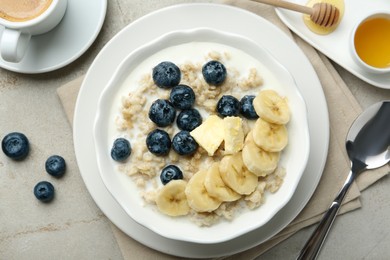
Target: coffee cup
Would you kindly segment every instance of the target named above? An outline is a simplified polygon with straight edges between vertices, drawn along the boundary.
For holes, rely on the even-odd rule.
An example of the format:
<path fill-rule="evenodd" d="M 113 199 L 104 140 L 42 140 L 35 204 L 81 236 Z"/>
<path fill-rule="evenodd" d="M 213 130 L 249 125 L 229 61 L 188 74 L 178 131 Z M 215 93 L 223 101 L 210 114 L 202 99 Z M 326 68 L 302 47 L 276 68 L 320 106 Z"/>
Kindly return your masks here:
<path fill-rule="evenodd" d="M 31 36 L 43 34 L 48 32 L 58 25 L 64 16 L 67 6 L 67 0 L 37 0 L 33 1 L 11 0 L 0 0 L 0 26 L 4 27 L 0 40 L 0 53 L 3 60 L 10 62 L 20 62 L 22 59 L 28 47 Z"/>
<path fill-rule="evenodd" d="M 363 70 L 372 73 L 390 73 L 390 12 L 384 11 L 380 11 L 378 12 L 373 12 L 359 19 L 359 20 L 353 28 L 350 41 L 351 53 L 354 60 Z"/>

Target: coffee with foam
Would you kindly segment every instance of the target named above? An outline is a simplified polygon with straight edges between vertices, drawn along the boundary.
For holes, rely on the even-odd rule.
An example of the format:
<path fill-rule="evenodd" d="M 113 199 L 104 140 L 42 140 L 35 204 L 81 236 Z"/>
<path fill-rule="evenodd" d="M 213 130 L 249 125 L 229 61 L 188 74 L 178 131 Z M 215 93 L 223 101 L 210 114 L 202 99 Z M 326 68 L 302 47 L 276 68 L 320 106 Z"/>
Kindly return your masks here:
<path fill-rule="evenodd" d="M 52 4 L 53 0 L 31 0 L 27 1 L 23 0 L 1 0 L 0 5 L 0 18 L 13 22 L 22 22 L 31 20 L 39 16 L 47 10 L 51 4 Z"/>

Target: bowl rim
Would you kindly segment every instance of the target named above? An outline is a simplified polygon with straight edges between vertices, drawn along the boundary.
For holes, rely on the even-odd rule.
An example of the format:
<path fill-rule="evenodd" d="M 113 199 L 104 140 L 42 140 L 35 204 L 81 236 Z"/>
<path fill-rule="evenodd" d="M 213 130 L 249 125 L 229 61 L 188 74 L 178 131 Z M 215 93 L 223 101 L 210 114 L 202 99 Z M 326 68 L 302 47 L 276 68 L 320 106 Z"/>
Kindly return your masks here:
<path fill-rule="evenodd" d="M 310 148 L 306 106 L 305 102 L 297 87 L 295 80 L 289 71 L 273 57 L 273 55 L 257 43 L 247 38 L 240 35 L 205 27 L 200 27 L 186 30 L 176 30 L 165 34 L 134 50 L 122 61 L 100 95 L 93 130 L 93 134 L 98 162 L 99 174 L 108 190 L 129 216 L 141 225 L 165 237 L 176 240 L 206 244 L 218 243 L 233 239 L 260 227 L 266 223 L 281 209 L 288 203 L 294 193 L 304 171 L 309 157 Z M 210 42 L 221 43 L 234 48 L 247 52 L 242 49 L 242 45 L 232 46 L 232 42 L 237 43 L 246 44 L 246 48 L 254 48 L 269 59 L 278 70 L 282 71 L 293 87 L 294 93 L 299 100 L 302 106 L 300 112 L 304 118 L 304 125 L 300 131 L 304 132 L 304 143 L 300 145 L 303 147 L 302 162 L 300 166 L 296 171 L 296 177 L 293 183 L 289 183 L 290 188 L 285 200 L 278 205 L 263 221 L 249 227 L 241 227 L 236 231 L 222 237 L 212 238 L 209 232 L 204 232 L 209 235 L 201 237 L 194 237 L 179 231 L 168 233 L 161 231 L 161 224 L 157 223 L 153 225 L 144 217 L 139 217 L 124 203 L 123 198 L 118 195 L 118 192 L 113 185 L 112 181 L 102 170 L 102 163 L 109 153 L 105 150 L 106 154 L 102 154 L 103 150 L 98 139 L 103 137 L 108 134 L 103 128 L 99 127 L 107 116 L 102 108 L 109 103 L 112 98 L 109 94 L 117 83 L 123 81 L 128 74 L 129 68 L 137 67 L 133 61 L 140 57 L 148 57 L 165 48 L 193 41 L 194 38 L 201 42 Z M 199 229 L 210 230 L 211 227 L 199 227 L 194 223 L 190 224 Z M 172 39 L 181 39 L 172 45 Z M 228 39 L 229 43 L 224 42 L 220 39 Z M 256 209 L 251 211 L 253 213 Z"/>

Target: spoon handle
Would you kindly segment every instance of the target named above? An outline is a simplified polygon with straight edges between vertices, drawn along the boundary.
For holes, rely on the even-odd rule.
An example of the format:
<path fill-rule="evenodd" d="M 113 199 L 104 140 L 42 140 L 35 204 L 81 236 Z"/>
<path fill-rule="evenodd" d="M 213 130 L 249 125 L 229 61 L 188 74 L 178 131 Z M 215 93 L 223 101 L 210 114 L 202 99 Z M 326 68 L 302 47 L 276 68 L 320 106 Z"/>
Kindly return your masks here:
<path fill-rule="evenodd" d="M 351 170 L 348 176 L 346 181 L 343 186 L 329 208 L 322 218 L 319 224 L 306 243 L 297 258 L 297 260 L 311 260 L 316 259 L 326 237 L 336 217 L 342 202 L 350 187 L 354 180 L 356 175 L 354 171 Z"/>
<path fill-rule="evenodd" d="M 293 3 L 291 2 L 279 0 L 251 0 L 253 1 L 261 3 L 270 5 L 287 9 L 294 11 L 311 15 L 313 13 L 313 9 L 310 7 Z"/>

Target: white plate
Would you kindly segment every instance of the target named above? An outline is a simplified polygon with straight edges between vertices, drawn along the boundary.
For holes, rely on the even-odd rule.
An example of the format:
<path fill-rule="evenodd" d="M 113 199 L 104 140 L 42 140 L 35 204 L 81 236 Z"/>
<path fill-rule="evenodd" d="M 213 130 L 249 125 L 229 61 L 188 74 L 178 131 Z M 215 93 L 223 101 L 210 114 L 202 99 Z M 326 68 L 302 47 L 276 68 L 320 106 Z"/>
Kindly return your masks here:
<path fill-rule="evenodd" d="M 42 73 L 52 71 L 64 67 L 78 58 L 91 46 L 101 29 L 105 18 L 107 6 L 107 0 L 68 0 L 67 10 L 63 19 L 57 27 L 48 33 L 41 35 L 32 37 L 24 58 L 18 63 L 5 62 L 0 56 L 0 67 L 11 71 L 30 74 Z M 0 36 L 4 28 L 0 25 Z"/>
<path fill-rule="evenodd" d="M 74 121 L 74 140 L 76 157 L 81 174 L 88 189 L 98 206 L 117 227 L 134 239 L 147 246 L 159 251 L 177 256 L 202 258 L 222 256 L 239 252 L 255 246 L 265 241 L 280 231 L 292 221 L 304 207 L 312 195 L 321 177 L 328 151 L 329 133 L 329 119 L 325 97 L 318 78 L 312 66 L 299 47 L 278 28 L 259 16 L 241 9 L 225 5 L 211 4 L 184 4 L 162 9 L 145 16 L 132 23 L 120 32 L 104 47 L 91 66 L 83 82 L 76 105 Z M 99 174 L 95 152 L 93 133 L 94 120 L 99 96 L 110 79 L 116 68 L 127 55 L 136 48 L 170 31 L 190 29 L 197 27 L 208 27 L 242 35 L 262 44 L 269 51 L 288 69 L 295 79 L 306 102 L 308 109 L 308 119 L 310 135 L 310 153 L 308 163 L 296 191 L 288 204 L 276 214 L 272 220 L 262 227 L 235 239 L 216 244 L 200 244 L 173 240 L 165 238 L 140 225 L 130 218 L 115 200 L 106 188 Z M 227 22 L 232 17 L 236 18 L 234 23 Z"/>
<path fill-rule="evenodd" d="M 366 1 L 368 0 L 344 0 L 345 4 L 345 10 L 344 15 L 337 29 L 333 32 L 327 35 L 318 35 L 309 30 L 304 23 L 302 18 L 302 14 L 284 9 L 277 9 L 277 13 L 282 21 L 293 31 L 303 39 L 331 59 L 350 72 L 364 81 L 375 86 L 386 89 L 390 89 L 390 73 L 380 74 L 375 74 L 364 71 L 352 58 L 349 42 L 353 28 L 360 19 L 371 12 L 377 11 L 390 10 L 390 1 L 386 0 Z M 308 1 L 307 0 L 289 0 L 293 2 L 304 4 Z"/>
<path fill-rule="evenodd" d="M 107 188 L 122 207 L 135 221 L 157 233 L 168 238 L 184 241 L 199 243 L 218 243 L 232 239 L 262 226 L 274 216 L 291 198 L 306 166 L 309 153 L 309 136 L 305 103 L 290 73 L 262 46 L 247 38 L 242 36 L 208 28 L 197 28 L 190 30 L 170 32 L 132 52 L 117 68 L 110 81 L 103 91 L 98 104 L 94 133 L 99 172 Z M 118 170 L 118 163 L 112 160 L 109 152 L 114 139 L 125 134 L 115 129 L 115 124 L 122 98 L 137 89 L 137 80 L 160 62 L 167 60 L 179 65 L 184 63 L 190 58 L 195 63 L 204 57 L 207 53 L 214 50 L 231 54 L 231 59 L 224 61 L 226 68 L 235 66 L 236 69 L 248 70 L 255 64 L 261 63 L 256 65 L 264 79 L 264 84 L 261 89 L 274 89 L 281 95 L 287 97 L 292 116 L 288 124 L 289 144 L 283 151 L 280 166 L 286 169 L 286 175 L 283 184 L 277 192 L 273 194 L 266 192 L 265 197 L 266 202 L 254 210 L 239 212 L 232 222 L 222 220 L 212 226 L 201 228 L 188 217 L 169 217 L 156 210 L 155 206 L 145 205 L 135 182 L 128 176 Z M 209 46 L 207 51 L 199 45 L 206 42 L 214 47 Z M 147 108 L 156 97 L 153 96 L 146 105 Z M 249 61 L 245 63 L 244 55 L 251 57 Z M 133 71 L 137 71 L 138 78 L 134 80 Z M 157 173 L 157 183 L 161 183 Z M 134 138 L 129 142 L 135 142 Z M 133 162 L 129 162 L 130 168 Z"/>

